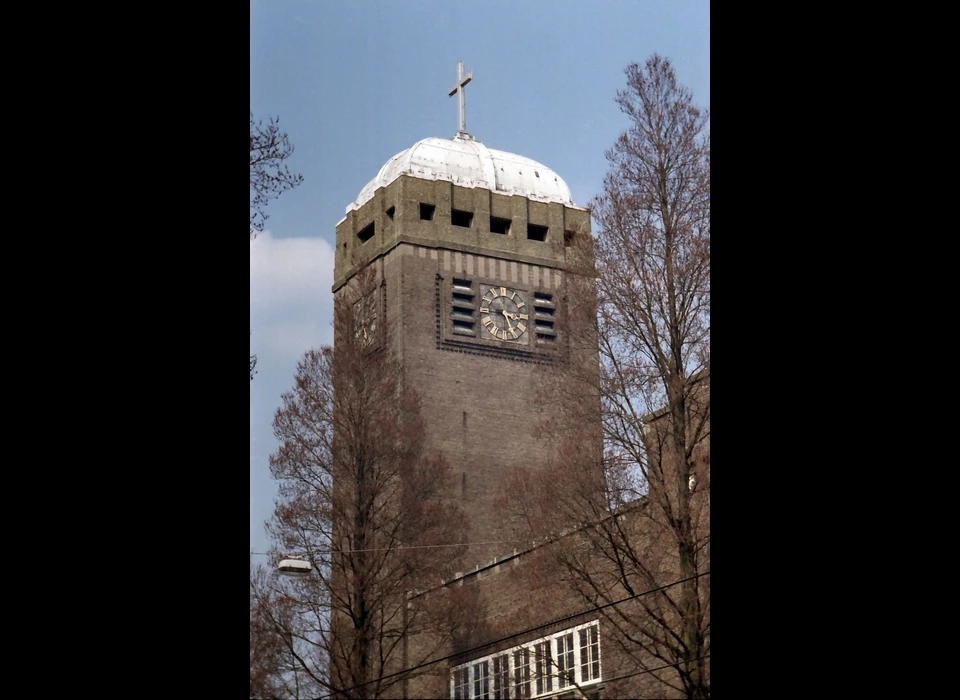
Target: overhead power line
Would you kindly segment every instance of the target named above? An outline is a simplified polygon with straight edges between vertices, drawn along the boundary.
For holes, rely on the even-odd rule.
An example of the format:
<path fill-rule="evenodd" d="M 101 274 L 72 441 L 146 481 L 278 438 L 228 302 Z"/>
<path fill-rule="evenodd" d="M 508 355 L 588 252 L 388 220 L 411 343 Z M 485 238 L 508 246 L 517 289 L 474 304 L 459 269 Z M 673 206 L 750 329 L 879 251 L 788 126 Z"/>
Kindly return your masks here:
<path fill-rule="evenodd" d="M 429 545 L 411 546 L 403 546 L 383 548 L 352 550 L 314 550 L 324 554 L 335 553 L 353 553 L 370 552 L 389 551 L 413 549 L 448 547 L 478 546 L 483 545 L 506 544 L 516 544 L 520 540 L 512 541 L 469 542 L 463 543 L 450 543 Z M 273 554 L 262 552 L 250 552 L 251 555 L 268 556 L 274 556 Z"/>
<path fill-rule="evenodd" d="M 679 661 L 674 663 L 666 664 L 650 669 L 643 670 L 610 678 L 604 678 L 600 680 L 605 683 L 624 679 L 669 668 L 678 666 L 684 663 L 703 660 L 711 657 L 709 653 L 695 659 Z"/>
<path fill-rule="evenodd" d="M 372 683 L 407 674 L 413 671 L 469 654 L 517 637 L 526 636 L 545 628 L 561 623 L 626 602 L 630 600 L 654 593 L 710 574 L 710 570 L 679 580 L 608 603 L 590 608 L 513 634 L 489 641 L 472 648 L 430 661 L 353 686 L 320 696 L 320 700 L 361 688 Z M 615 680 L 651 672 L 678 664 L 669 664 L 662 667 L 646 670 L 607 680 Z"/>

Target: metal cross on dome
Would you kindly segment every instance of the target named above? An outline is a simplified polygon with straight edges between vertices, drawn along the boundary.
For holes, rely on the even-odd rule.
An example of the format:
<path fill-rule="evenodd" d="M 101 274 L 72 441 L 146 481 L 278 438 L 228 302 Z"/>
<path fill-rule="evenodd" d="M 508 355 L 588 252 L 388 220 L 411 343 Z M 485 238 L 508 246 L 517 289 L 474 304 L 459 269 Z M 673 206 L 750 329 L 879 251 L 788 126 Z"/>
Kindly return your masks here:
<path fill-rule="evenodd" d="M 450 97 L 458 93 L 458 111 L 459 121 L 458 136 L 464 136 L 469 138 L 470 135 L 466 132 L 465 117 L 465 87 L 472 79 L 472 71 L 464 76 L 463 69 L 463 61 L 458 61 L 458 81 L 450 90 L 448 94 Z"/>

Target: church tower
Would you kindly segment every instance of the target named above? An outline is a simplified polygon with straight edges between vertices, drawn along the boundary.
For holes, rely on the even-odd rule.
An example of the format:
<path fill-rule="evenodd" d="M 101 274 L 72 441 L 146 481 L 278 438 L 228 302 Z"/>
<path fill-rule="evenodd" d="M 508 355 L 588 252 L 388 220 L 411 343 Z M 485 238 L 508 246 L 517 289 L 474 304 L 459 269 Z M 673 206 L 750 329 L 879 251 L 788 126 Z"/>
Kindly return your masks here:
<path fill-rule="evenodd" d="M 457 494 L 470 525 L 470 542 L 483 543 L 509 540 L 496 502 L 503 493 L 505 477 L 515 470 L 542 466 L 557 451 L 550 440 L 536 437 L 537 424 L 559 407 L 543 401 L 543 366 L 557 363 L 597 361 L 573 351 L 565 321 L 572 303 L 570 279 L 578 236 L 590 239 L 589 211 L 574 204 L 568 186 L 554 170 L 522 156 L 489 148 L 466 131 L 463 93 L 473 74 L 464 75 L 461 62 L 457 82 L 449 92 L 459 100 L 459 131 L 451 138 L 425 138 L 389 159 L 347 208 L 346 215 L 336 226 L 334 297 L 341 295 L 361 268 L 373 266 L 378 284 L 364 308 L 363 335 L 375 343 L 381 318 L 392 328 L 391 342 L 402 367 L 402 382 L 421 393 L 428 451 L 441 452 L 457 476 Z M 513 544 L 472 546 L 467 559 L 476 564 L 512 550 Z"/>

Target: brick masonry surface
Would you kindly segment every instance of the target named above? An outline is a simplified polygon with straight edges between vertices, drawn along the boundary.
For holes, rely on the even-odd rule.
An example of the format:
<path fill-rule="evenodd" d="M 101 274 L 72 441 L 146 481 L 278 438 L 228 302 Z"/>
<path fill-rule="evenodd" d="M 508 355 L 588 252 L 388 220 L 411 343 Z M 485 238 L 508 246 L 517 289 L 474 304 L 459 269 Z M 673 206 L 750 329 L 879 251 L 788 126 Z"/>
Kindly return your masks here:
<path fill-rule="evenodd" d="M 512 524 L 498 503 L 514 470 L 533 470 L 559 457 L 554 441 L 537 437 L 537 425 L 565 407 L 543 399 L 544 366 L 560 362 L 596 367 L 596 350 L 584 352 L 569 343 L 568 311 L 588 302 L 575 296 L 571 270 L 584 269 L 575 247 L 565 245 L 571 236 L 590 234 L 590 217 L 586 210 L 437 181 L 401 176 L 337 224 L 333 292 L 339 296 L 359 268 L 372 263 L 382 284 L 380 304 L 391 332 L 392 347 L 401 361 L 404 385 L 420 392 L 426 432 L 426 451 L 443 454 L 455 473 L 451 496 L 459 500 L 470 524 L 469 540 L 475 543 L 466 554 L 467 570 L 422 596 L 456 594 L 468 623 L 447 652 L 456 655 L 396 690 L 410 698 L 449 697 L 451 667 L 598 618 L 597 612 L 578 614 L 585 606 L 564 578 L 551 555 L 551 547 L 578 546 L 576 533 L 556 543 L 516 552 Z M 537 346 L 531 327 L 524 342 L 498 342 L 482 336 L 464 337 L 452 332 L 452 285 L 455 278 L 471 284 L 479 301 L 481 285 L 500 285 L 522 293 L 531 301 L 536 291 L 549 296 L 556 306 L 557 339 L 549 346 Z M 601 697 L 672 697 L 649 675 L 600 684 Z M 637 671 L 636 663 L 624 658 L 607 623 L 601 619 L 600 638 L 604 680 Z M 527 223 L 547 227 L 545 241 L 527 238 Z M 491 217 L 510 220 L 508 234 L 491 232 Z M 452 225 L 453 210 L 473 214 L 468 227 Z M 427 641 L 408 638 L 410 659 L 420 657 L 413 648 Z M 495 642 L 518 632 L 520 636 Z"/>

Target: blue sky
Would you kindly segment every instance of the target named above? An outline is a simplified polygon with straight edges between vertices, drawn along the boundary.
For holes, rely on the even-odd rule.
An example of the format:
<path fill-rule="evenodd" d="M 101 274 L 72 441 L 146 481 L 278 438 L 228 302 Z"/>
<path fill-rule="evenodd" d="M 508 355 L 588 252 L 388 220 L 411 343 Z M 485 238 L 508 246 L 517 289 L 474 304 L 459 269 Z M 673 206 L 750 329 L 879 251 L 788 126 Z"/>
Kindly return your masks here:
<path fill-rule="evenodd" d="M 252 0 L 250 6 L 250 108 L 256 119 L 276 115 L 296 148 L 289 165 L 304 176 L 304 184 L 269 204 L 266 231 L 251 242 L 251 351 L 259 355 L 258 373 L 250 388 L 250 542 L 252 551 L 263 552 L 269 546 L 262 524 L 271 515 L 276 489 L 269 475 L 268 458 L 276 446 L 270 425 L 282 393 L 291 387 L 297 360 L 307 349 L 331 342 L 333 247 L 336 225 L 359 192 L 389 158 L 425 137 L 451 137 L 457 131 L 457 100 L 446 93 L 455 84 L 458 60 L 474 78 L 466 89 L 466 129 L 486 146 L 535 159 L 558 173 L 570 187 L 575 204 L 583 206 L 600 191 L 606 168 L 604 152 L 628 123 L 614 102 L 616 91 L 624 87 L 624 67 L 658 53 L 670 59 L 681 82 L 690 88 L 699 104 L 709 108 L 709 2 L 698 0 Z"/>

